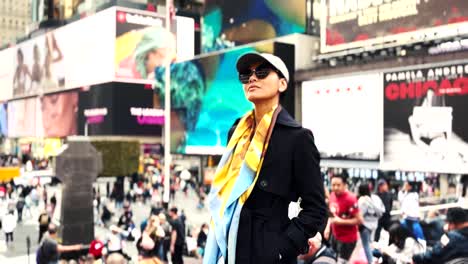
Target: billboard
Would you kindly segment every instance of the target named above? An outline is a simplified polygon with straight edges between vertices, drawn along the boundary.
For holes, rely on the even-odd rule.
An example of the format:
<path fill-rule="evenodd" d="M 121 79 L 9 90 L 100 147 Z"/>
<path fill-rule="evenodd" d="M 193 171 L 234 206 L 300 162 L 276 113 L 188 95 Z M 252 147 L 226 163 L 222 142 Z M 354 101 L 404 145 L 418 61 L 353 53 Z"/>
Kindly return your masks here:
<path fill-rule="evenodd" d="M 440 172 L 451 173 L 468 173 L 468 122 L 466 122 L 468 98 L 468 63 L 433 67 L 416 67 L 405 71 L 391 72 L 384 73 L 384 153 L 383 158 L 385 166 L 396 169 Z"/>
<path fill-rule="evenodd" d="M 27 137 L 36 135 L 36 124 L 37 101 L 36 97 L 19 100 L 11 101 L 8 104 L 8 137 Z"/>
<path fill-rule="evenodd" d="M 183 60 L 192 58 L 194 54 L 194 20 L 190 18 L 179 17 L 175 17 L 175 23 L 171 26 L 172 30 L 170 31 L 165 28 L 165 18 L 152 13 L 123 9 L 116 12 L 115 70 L 115 77 L 122 81 L 154 80 L 154 68 L 176 61 L 176 59 Z M 184 39 L 177 43 L 176 39 Z"/>
<path fill-rule="evenodd" d="M 216 1 L 210 0 L 205 2 L 205 14 L 202 20 L 202 53 L 220 50 L 238 45 L 250 43 L 258 41 L 271 39 L 282 36 L 294 33 L 305 33 L 306 29 L 306 0 L 285 1 L 281 0 L 249 0 L 227 1 Z"/>
<path fill-rule="evenodd" d="M 36 136 L 49 138 L 56 137 L 64 137 L 72 135 L 77 135 L 78 103 L 78 91 L 67 91 L 69 92 L 53 93 L 38 98 L 38 107 L 36 123 Z"/>
<path fill-rule="evenodd" d="M 222 154 L 227 144 L 227 134 L 236 119 L 243 116 L 247 111 L 253 109 L 253 105 L 245 97 L 242 85 L 238 79 L 238 74 L 235 67 L 237 59 L 246 52 L 256 51 L 269 52 L 283 58 L 290 72 L 294 72 L 294 46 L 273 42 L 269 44 L 246 47 L 219 54 L 204 57 L 171 65 L 171 152 L 182 154 Z M 155 88 L 155 108 L 164 108 L 165 89 L 164 68 L 157 68 L 155 72 L 156 81 Z M 294 96 L 293 79 L 291 79 L 289 87 L 281 103 L 294 116 L 294 103 Z"/>
<path fill-rule="evenodd" d="M 161 136 L 162 126 L 164 123 L 164 111 L 161 109 L 153 109 L 153 90 L 142 84 L 114 83 L 107 83 L 107 84 L 92 86 L 88 91 L 82 91 L 79 95 L 79 118 L 79 135 L 119 135 L 142 136 Z"/>
<path fill-rule="evenodd" d="M 57 92 L 69 89 L 74 89 L 124 79 L 125 82 L 150 82 L 154 68 L 167 60 L 172 61 L 177 58 L 181 60 L 192 58 L 194 54 L 194 20 L 186 17 L 176 17 L 173 27 L 177 34 L 166 31 L 163 27 L 164 19 L 151 12 L 135 11 L 125 8 L 112 7 L 38 36 L 7 49 L 0 51 L 0 101 Z M 184 41 L 176 43 L 176 38 L 182 37 Z"/>
<path fill-rule="evenodd" d="M 302 125 L 313 132 L 316 144 L 322 158 L 329 159 L 364 160 L 375 161 L 379 160 L 381 148 L 381 139 L 382 107 L 380 94 L 382 89 L 381 74 L 367 74 L 308 81 L 302 83 Z"/>
<path fill-rule="evenodd" d="M 110 80 L 113 78 L 112 66 L 114 37 L 111 29 L 115 27 L 113 20 L 115 10 L 108 9 L 92 16 L 85 18 L 19 44 L 11 48 L 14 52 L 14 59 L 10 61 L 10 67 L 14 68 L 14 73 L 10 78 L 10 85 L 5 87 L 12 87 L 13 98 L 28 96 L 74 88 Z M 82 32 L 87 32 L 86 36 Z"/>
<path fill-rule="evenodd" d="M 468 26 L 468 2 L 464 0 L 439 0 L 413 1 L 390 0 L 367 1 L 345 0 L 327 0 L 322 2 L 321 31 L 321 46 L 322 52 L 329 52 L 362 47 L 370 48 L 374 45 L 381 44 L 406 44 L 426 40 L 445 38 L 465 34 Z"/>
<path fill-rule="evenodd" d="M 15 69 L 12 63 L 15 59 L 15 50 L 11 48 L 8 49 L 0 50 L 0 101 L 4 101 L 12 98 L 12 81 L 15 74 Z"/>

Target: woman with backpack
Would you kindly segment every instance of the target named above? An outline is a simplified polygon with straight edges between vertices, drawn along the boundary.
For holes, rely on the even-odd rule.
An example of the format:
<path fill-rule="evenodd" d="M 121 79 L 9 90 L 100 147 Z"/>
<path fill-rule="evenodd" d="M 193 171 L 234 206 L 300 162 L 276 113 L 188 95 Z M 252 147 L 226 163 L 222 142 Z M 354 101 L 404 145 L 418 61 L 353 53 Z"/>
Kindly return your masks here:
<path fill-rule="evenodd" d="M 383 203 L 379 197 L 375 195 L 371 195 L 369 185 L 366 183 L 360 185 L 358 191 L 358 205 L 361 212 L 363 216 L 363 223 L 359 226 L 359 231 L 362 243 L 368 263 L 371 264 L 373 259 L 371 247 L 371 241 L 373 240 L 375 231 L 376 231 L 378 225 L 378 221 L 385 211 Z"/>

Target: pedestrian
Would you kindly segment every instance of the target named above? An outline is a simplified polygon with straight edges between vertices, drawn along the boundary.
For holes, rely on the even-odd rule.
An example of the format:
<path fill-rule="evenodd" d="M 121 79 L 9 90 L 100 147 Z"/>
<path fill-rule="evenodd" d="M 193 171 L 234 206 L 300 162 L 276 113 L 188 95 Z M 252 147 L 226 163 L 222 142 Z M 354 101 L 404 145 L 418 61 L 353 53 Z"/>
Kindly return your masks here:
<path fill-rule="evenodd" d="M 165 235 L 163 228 L 160 225 L 160 221 L 157 215 L 151 215 L 146 226 L 142 233 L 141 237 L 139 239 L 136 243 L 140 260 L 144 260 L 150 263 L 150 261 L 159 261 L 159 250 Z"/>
<path fill-rule="evenodd" d="M 175 206 L 169 210 L 170 222 L 172 228 L 171 235 L 170 246 L 171 260 L 173 264 L 184 264 L 182 257 L 183 253 L 183 248 L 185 244 L 185 231 L 182 223 L 178 214 L 178 210 Z"/>
<path fill-rule="evenodd" d="M 161 212 L 161 213 L 157 214 L 160 220 L 160 224 L 163 229 L 165 233 L 162 244 L 159 250 L 159 255 L 161 260 L 167 262 L 168 260 L 167 255 L 170 249 L 171 240 L 172 228 L 170 224 L 168 222 L 165 214 Z"/>
<path fill-rule="evenodd" d="M 254 109 L 236 121 L 228 133 L 228 144 L 215 175 L 209 198 L 209 208 L 212 218 L 212 226 L 209 233 L 205 250 L 204 263 L 217 263 L 220 256 L 227 263 L 295 263 L 298 255 L 308 251 L 308 239 L 322 229 L 326 219 L 326 206 L 324 198 L 323 181 L 319 165 L 320 157 L 314 142 L 312 133 L 296 122 L 280 104 L 280 99 L 288 87 L 289 72 L 283 61 L 275 55 L 264 53 L 246 53 L 239 58 L 236 65 L 246 98 L 254 104 Z M 288 216 L 288 208 L 291 201 L 297 201 L 300 196 L 302 212 L 290 220 Z"/>
<path fill-rule="evenodd" d="M 403 186 L 402 190 L 399 191 L 398 195 L 398 199 L 400 203 L 400 209 L 403 213 L 402 224 L 407 226 L 407 227 L 414 235 L 418 240 L 424 241 L 425 237 L 420 223 L 419 195 L 411 184 L 407 180 Z"/>
<path fill-rule="evenodd" d="M 48 203 L 48 192 L 47 194 L 46 186 L 44 185 L 42 193 L 42 197 L 44 202 L 44 207 L 46 210 Z"/>
<path fill-rule="evenodd" d="M 374 195 L 371 196 L 369 186 L 366 182 L 358 187 L 358 203 L 359 209 L 363 217 L 363 221 L 359 228 L 360 237 L 361 239 L 365 254 L 369 264 L 373 264 L 373 260 L 371 244 L 373 240 L 375 231 L 376 231 L 379 219 L 383 214 L 385 212 L 385 208 L 382 202 L 378 196 Z"/>
<path fill-rule="evenodd" d="M 203 223 L 198 234 L 197 239 L 198 254 L 203 257 L 205 248 L 206 246 L 207 237 L 209 229 L 209 228 L 208 224 L 204 223 Z"/>
<path fill-rule="evenodd" d="M 55 192 L 50 199 L 51 210 L 51 214 L 53 217 L 57 203 L 57 200 Z"/>
<path fill-rule="evenodd" d="M 374 240 L 375 241 L 379 241 L 380 239 L 380 234 L 382 230 L 386 230 L 388 232 L 389 228 L 391 224 L 391 217 L 390 212 L 392 211 L 393 205 L 393 197 L 392 193 L 389 192 L 389 188 L 387 180 L 383 179 L 379 179 L 377 183 L 377 194 L 383 203 L 385 207 L 385 211 L 378 221 L 378 225 L 375 233 Z"/>
<path fill-rule="evenodd" d="M 423 254 L 413 256 L 413 264 L 440 263 L 447 263 L 452 260 L 452 263 L 468 263 L 468 210 L 458 207 L 448 209 L 446 222 L 447 222 L 448 233 L 441 238 L 440 242 L 435 245 L 431 250 L 428 250 Z"/>
<path fill-rule="evenodd" d="M 437 210 L 430 210 L 427 215 L 426 219 L 425 220 L 425 236 L 427 243 L 428 246 L 433 247 L 441 238 L 444 234 L 445 233 L 444 228 L 445 223 L 444 221 Z"/>
<path fill-rule="evenodd" d="M 338 260 L 342 263 L 347 263 L 349 260 L 355 248 L 358 238 L 358 226 L 363 223 L 363 218 L 360 212 L 356 197 L 356 196 L 347 190 L 346 176 L 341 174 L 332 175 L 331 182 L 332 193 L 330 195 L 329 205 L 332 216 L 330 219 L 332 233 L 331 242 L 332 248 L 337 254 Z"/>
<path fill-rule="evenodd" d="M 109 255 L 113 253 L 118 253 L 124 255 L 123 250 L 123 244 L 124 246 L 121 236 L 121 234 L 124 230 L 121 229 L 115 225 L 111 225 L 110 228 L 111 233 L 108 236 L 106 240 L 107 250 L 107 252 Z"/>
<path fill-rule="evenodd" d="M 9 243 L 13 243 L 14 239 L 14 236 L 13 236 L 15 228 L 16 228 L 17 219 L 14 214 L 14 212 L 13 210 L 9 210 L 7 214 L 3 217 L 2 222 L 2 228 L 5 235 L 6 244 L 9 245 Z"/>
<path fill-rule="evenodd" d="M 322 241 L 322 237 L 320 233 L 317 233 L 316 235 L 308 240 L 309 249 L 308 253 L 299 256 L 299 260 L 302 260 L 304 264 L 337 264 L 336 257 L 336 253 L 324 243 Z"/>
<path fill-rule="evenodd" d="M 23 210 L 25 206 L 25 199 L 20 194 L 16 203 L 16 206 L 18 218 L 18 222 L 22 222 Z"/>
<path fill-rule="evenodd" d="M 383 264 L 384 263 L 412 264 L 412 257 L 416 254 L 424 252 L 424 247 L 417 239 L 411 231 L 404 225 L 400 223 L 394 223 L 389 229 L 389 239 L 390 245 L 384 247 L 379 249 L 379 251 L 382 255 Z"/>
<path fill-rule="evenodd" d="M 38 219 L 39 225 L 39 230 L 38 243 L 40 243 L 42 239 L 45 232 L 46 232 L 51 221 L 51 219 L 49 215 L 46 210 L 43 210 Z"/>
<path fill-rule="evenodd" d="M 45 264 L 58 263 L 60 253 L 62 253 L 74 251 L 78 251 L 82 249 L 82 244 L 70 245 L 63 245 L 57 242 L 58 237 L 57 234 L 57 227 L 53 224 L 49 224 L 47 231 L 48 235 L 46 235 L 38 248 L 36 252 L 36 256 L 37 264 Z"/>
<path fill-rule="evenodd" d="M 108 264 L 124 264 L 128 263 L 128 262 L 125 257 L 125 256 L 119 253 L 112 253 L 107 256 L 105 263 Z"/>

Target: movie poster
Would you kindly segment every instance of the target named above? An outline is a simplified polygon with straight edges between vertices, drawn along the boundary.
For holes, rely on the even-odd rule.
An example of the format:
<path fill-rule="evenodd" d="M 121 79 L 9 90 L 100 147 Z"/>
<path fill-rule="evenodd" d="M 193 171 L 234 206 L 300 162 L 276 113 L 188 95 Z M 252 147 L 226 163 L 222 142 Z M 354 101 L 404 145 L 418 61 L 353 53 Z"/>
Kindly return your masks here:
<path fill-rule="evenodd" d="M 419 171 L 428 171 L 452 173 L 468 173 L 468 124 L 467 120 L 468 110 L 468 63 L 422 68 L 415 68 L 411 70 L 384 73 L 384 166 L 395 169 Z"/>

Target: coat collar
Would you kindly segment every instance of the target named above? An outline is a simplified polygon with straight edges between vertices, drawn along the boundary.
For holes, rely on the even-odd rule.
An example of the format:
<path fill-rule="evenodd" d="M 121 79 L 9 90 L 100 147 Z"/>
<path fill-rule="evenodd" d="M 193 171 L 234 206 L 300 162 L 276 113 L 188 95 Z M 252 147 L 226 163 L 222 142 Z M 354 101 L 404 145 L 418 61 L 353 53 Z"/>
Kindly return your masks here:
<path fill-rule="evenodd" d="M 286 126 L 298 128 L 299 127 L 301 127 L 301 125 L 286 111 L 284 107 L 283 106 L 277 118 L 276 123 Z"/>

